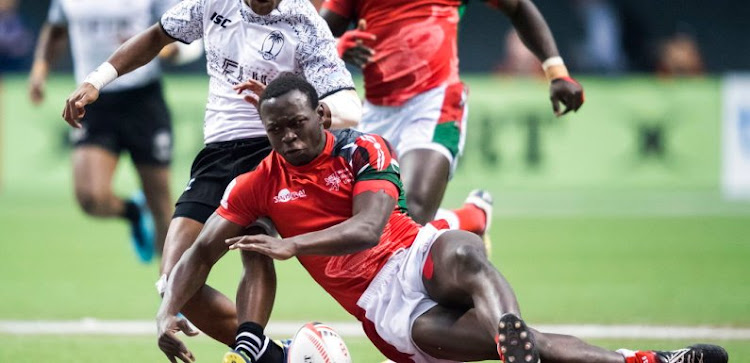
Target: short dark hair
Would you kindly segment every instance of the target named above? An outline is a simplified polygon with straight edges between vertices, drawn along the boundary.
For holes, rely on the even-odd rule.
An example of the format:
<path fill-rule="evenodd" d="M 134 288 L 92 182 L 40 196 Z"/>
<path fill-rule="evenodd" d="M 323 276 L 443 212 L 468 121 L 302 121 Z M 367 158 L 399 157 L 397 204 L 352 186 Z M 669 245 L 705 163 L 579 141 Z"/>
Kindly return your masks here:
<path fill-rule="evenodd" d="M 283 72 L 269 84 L 267 86 L 260 96 L 258 103 L 259 108 L 265 101 L 269 99 L 278 97 L 294 90 L 298 90 L 307 96 L 309 104 L 312 109 L 316 109 L 318 107 L 319 101 L 317 92 L 313 86 L 303 78 L 291 72 Z"/>

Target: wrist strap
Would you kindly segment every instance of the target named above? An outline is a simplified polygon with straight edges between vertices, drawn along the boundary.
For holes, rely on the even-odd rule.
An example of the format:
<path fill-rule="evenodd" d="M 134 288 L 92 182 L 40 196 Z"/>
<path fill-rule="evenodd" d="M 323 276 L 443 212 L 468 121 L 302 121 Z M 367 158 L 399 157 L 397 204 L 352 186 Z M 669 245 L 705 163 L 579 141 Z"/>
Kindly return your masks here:
<path fill-rule="evenodd" d="M 546 77 L 549 82 L 553 80 L 558 78 L 569 77 L 569 74 L 563 60 L 560 56 L 557 56 L 549 58 L 542 63 L 542 67 L 544 71 Z"/>
<path fill-rule="evenodd" d="M 114 66 L 108 62 L 104 62 L 86 77 L 83 82 L 89 83 L 93 86 L 98 90 L 99 90 L 114 80 L 118 77 L 118 73 Z"/>

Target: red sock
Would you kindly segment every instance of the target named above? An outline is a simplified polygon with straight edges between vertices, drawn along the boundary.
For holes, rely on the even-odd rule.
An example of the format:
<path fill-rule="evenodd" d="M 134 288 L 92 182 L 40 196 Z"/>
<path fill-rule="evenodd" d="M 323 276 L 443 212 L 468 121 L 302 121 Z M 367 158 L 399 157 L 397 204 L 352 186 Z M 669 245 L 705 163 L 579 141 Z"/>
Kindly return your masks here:
<path fill-rule="evenodd" d="M 459 229 L 479 234 L 484 232 L 486 225 L 486 217 L 484 211 L 472 204 L 467 203 L 461 208 L 453 210 L 457 217 L 459 222 Z"/>
<path fill-rule="evenodd" d="M 625 363 L 660 363 L 654 352 L 650 351 L 636 351 L 627 355 L 623 354 L 625 358 Z"/>

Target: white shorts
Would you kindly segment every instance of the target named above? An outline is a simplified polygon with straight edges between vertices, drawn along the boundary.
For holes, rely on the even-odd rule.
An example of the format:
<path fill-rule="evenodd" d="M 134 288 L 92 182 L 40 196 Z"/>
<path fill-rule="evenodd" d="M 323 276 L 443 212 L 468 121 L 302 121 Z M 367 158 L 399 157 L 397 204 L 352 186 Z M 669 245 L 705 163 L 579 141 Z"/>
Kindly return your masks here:
<path fill-rule="evenodd" d="M 400 156 L 411 150 L 418 149 L 429 149 L 437 151 L 444 155 L 450 162 L 453 171 L 457 165 L 457 161 L 463 151 L 465 140 L 468 109 L 467 100 L 468 90 L 463 83 L 459 83 L 445 84 L 419 94 L 400 106 L 381 106 L 365 101 L 363 109 L 363 116 L 358 128 L 362 132 L 378 134 L 387 139 L 395 149 L 396 153 Z"/>
<path fill-rule="evenodd" d="M 423 267 L 430 250 L 434 242 L 445 230 L 438 230 L 429 224 L 421 229 L 410 248 L 397 251 L 386 263 L 373 280 L 358 301 L 357 305 L 365 311 L 365 317 L 372 322 L 379 337 L 398 351 L 410 355 L 414 363 L 425 363 L 452 362 L 434 358 L 421 351 L 412 340 L 411 330 L 415 320 L 438 303 L 429 298 L 422 280 Z"/>

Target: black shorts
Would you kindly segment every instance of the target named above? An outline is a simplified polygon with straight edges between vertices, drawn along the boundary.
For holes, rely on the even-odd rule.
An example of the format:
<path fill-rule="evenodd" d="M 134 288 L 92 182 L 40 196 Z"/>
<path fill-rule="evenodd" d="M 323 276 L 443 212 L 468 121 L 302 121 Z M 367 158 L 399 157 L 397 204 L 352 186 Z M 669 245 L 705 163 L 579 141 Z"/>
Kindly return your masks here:
<path fill-rule="evenodd" d="M 118 155 L 124 150 L 130 153 L 133 163 L 139 165 L 149 165 L 168 166 L 172 159 L 172 135 L 171 118 L 162 94 L 161 82 L 154 82 L 145 86 L 123 91 L 106 92 L 102 93 L 97 101 L 87 106 L 85 114 L 81 122 L 83 128 L 71 130 L 71 139 L 75 147 L 90 145 L 100 146 Z"/>
<path fill-rule="evenodd" d="M 217 208 L 228 184 L 237 176 L 255 169 L 260 163 L 271 151 L 270 143 L 266 137 L 254 138 L 212 143 L 207 144 L 198 154 L 194 160 L 191 169 L 190 179 L 185 189 L 177 202 L 174 217 L 186 217 L 204 223 Z"/>

